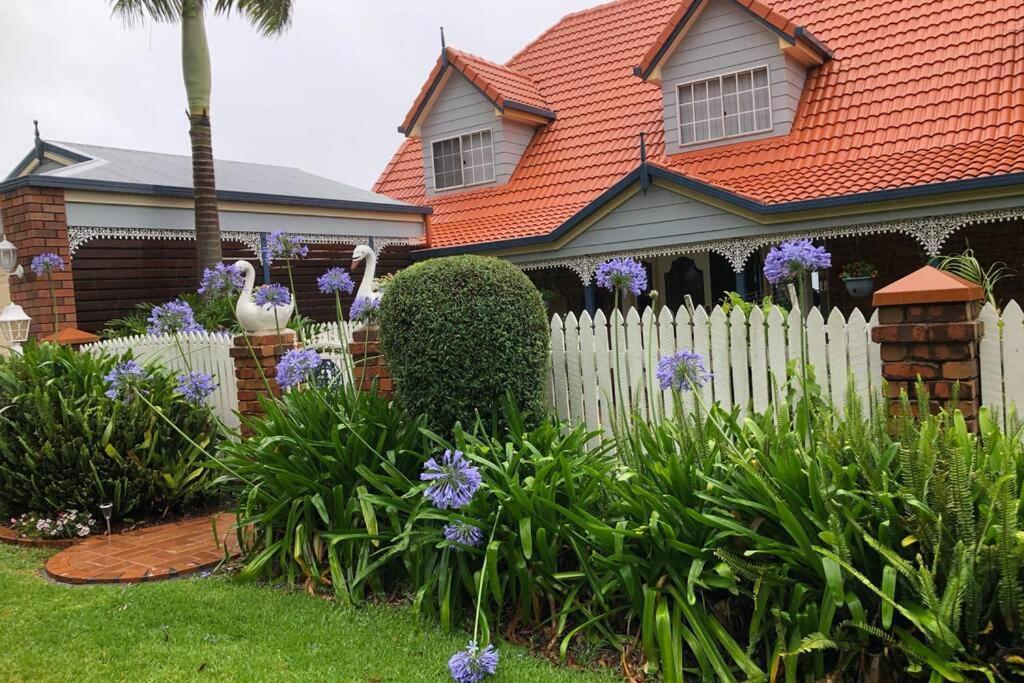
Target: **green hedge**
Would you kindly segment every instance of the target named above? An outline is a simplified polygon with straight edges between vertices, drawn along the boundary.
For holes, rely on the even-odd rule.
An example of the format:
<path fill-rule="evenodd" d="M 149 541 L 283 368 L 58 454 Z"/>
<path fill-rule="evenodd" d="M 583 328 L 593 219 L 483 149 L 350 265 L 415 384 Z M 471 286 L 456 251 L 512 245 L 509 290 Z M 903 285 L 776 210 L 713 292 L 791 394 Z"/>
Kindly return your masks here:
<path fill-rule="evenodd" d="M 10 515 L 31 511 L 45 513 L 66 509 L 89 510 L 97 517 L 100 503 L 114 502 L 114 517 L 137 519 L 171 510 L 181 510 L 204 496 L 210 473 L 204 468 L 205 456 L 141 400 L 126 402 L 107 398 L 104 377 L 119 359 L 48 344 L 27 344 L 23 355 L 0 358 L 0 509 Z M 175 376 L 152 366 L 147 398 L 201 446 L 209 442 L 215 426 L 208 412 L 189 405 L 175 391 Z"/>
<path fill-rule="evenodd" d="M 424 414 L 433 428 L 447 431 L 458 421 L 468 425 L 479 413 L 485 420 L 501 413 L 496 408 L 509 393 L 522 413 L 534 419 L 543 413 L 543 387 L 549 351 L 549 333 L 546 313 L 539 291 L 517 267 L 497 259 L 466 255 L 434 259 L 417 264 L 397 274 L 385 293 L 380 310 L 380 333 L 383 350 L 401 402 L 412 415 Z"/>

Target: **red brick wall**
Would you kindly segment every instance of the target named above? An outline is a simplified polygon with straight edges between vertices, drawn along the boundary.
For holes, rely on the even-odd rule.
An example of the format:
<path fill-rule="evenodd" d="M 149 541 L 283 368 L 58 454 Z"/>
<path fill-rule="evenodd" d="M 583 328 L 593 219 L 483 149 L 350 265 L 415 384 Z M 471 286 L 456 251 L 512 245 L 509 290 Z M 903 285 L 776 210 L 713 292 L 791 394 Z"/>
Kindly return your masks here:
<path fill-rule="evenodd" d="M 24 279 L 10 278 L 11 300 L 21 306 L 32 319 L 30 332 L 33 337 L 41 337 L 55 332 L 52 298 L 52 292 L 56 293 L 60 329 L 77 326 L 74 283 L 71 268 L 63 190 L 49 188 L 25 187 L 0 195 L 0 205 L 6 236 L 18 249 L 18 259 L 25 271 Z M 33 257 L 46 252 L 57 253 L 65 262 L 67 270 L 40 277 L 32 273 L 29 266 Z"/>

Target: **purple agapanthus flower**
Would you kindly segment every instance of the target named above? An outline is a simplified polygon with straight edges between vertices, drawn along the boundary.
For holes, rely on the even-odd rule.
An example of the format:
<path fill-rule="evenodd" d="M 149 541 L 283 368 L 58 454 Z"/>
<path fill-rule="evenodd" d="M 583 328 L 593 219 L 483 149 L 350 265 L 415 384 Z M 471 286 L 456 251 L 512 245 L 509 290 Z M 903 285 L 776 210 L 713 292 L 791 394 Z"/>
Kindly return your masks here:
<path fill-rule="evenodd" d="M 457 653 L 450 658 L 448 665 L 453 680 L 457 683 L 478 683 L 487 677 L 496 674 L 499 661 L 499 654 L 491 644 L 480 650 L 475 641 L 470 641 L 466 649 Z"/>
<path fill-rule="evenodd" d="M 355 283 L 345 269 L 338 267 L 333 267 L 320 276 L 317 281 L 318 287 L 321 292 L 325 294 L 344 293 L 351 293 L 355 287 Z"/>
<path fill-rule="evenodd" d="M 445 539 L 452 542 L 471 547 L 478 547 L 483 541 L 484 535 L 481 529 L 475 526 L 460 520 L 457 520 L 446 525 L 443 530 Z"/>
<path fill-rule="evenodd" d="M 213 269 L 205 269 L 198 292 L 202 295 L 213 297 L 231 296 L 239 292 L 244 287 L 244 277 L 241 270 L 232 265 L 217 263 Z"/>
<path fill-rule="evenodd" d="M 371 323 L 375 321 L 377 312 L 380 305 L 380 298 L 364 296 L 355 298 L 350 309 L 350 320 L 356 322 Z"/>
<path fill-rule="evenodd" d="M 207 397 L 214 393 L 218 385 L 210 374 L 200 371 L 192 371 L 177 376 L 177 390 L 187 401 L 195 405 L 199 405 L 203 404 Z"/>
<path fill-rule="evenodd" d="M 798 277 L 801 273 L 815 271 L 831 267 L 831 254 L 822 247 L 813 245 L 810 239 L 800 239 L 785 242 L 771 249 L 765 259 L 764 272 L 766 279 L 773 284 L 778 284 Z"/>
<path fill-rule="evenodd" d="M 615 258 L 607 261 L 599 265 L 596 272 L 596 281 L 598 286 L 610 290 L 628 291 L 635 295 L 639 295 L 647 286 L 647 273 L 642 263 L 630 258 Z"/>
<path fill-rule="evenodd" d="M 55 270 L 64 270 L 65 266 L 63 259 L 56 253 L 49 252 L 37 255 L 32 259 L 30 267 L 33 272 L 36 276 L 40 276 L 51 273 Z"/>
<path fill-rule="evenodd" d="M 171 335 L 181 333 L 191 333 L 205 331 L 195 320 L 193 310 L 188 303 L 180 300 L 174 300 L 163 305 L 154 307 L 148 320 L 149 324 L 148 332 L 153 335 Z"/>
<path fill-rule="evenodd" d="M 295 235 L 291 235 L 287 234 L 282 231 L 274 231 L 268 236 L 267 249 L 272 258 L 278 258 L 289 259 L 302 258 L 308 255 L 309 247 L 301 243 L 301 238 Z"/>
<path fill-rule="evenodd" d="M 288 289 L 279 283 L 261 285 L 256 291 L 254 298 L 256 305 L 261 306 L 269 305 L 274 306 L 285 306 L 291 303 L 291 295 Z"/>
<path fill-rule="evenodd" d="M 706 371 L 703 357 L 697 352 L 686 348 L 673 354 L 662 357 L 659 361 L 655 373 L 662 390 L 673 389 L 677 391 L 692 391 L 700 388 L 711 378 L 711 374 Z"/>
<path fill-rule="evenodd" d="M 466 459 L 461 451 L 446 450 L 439 464 L 435 458 L 430 458 L 424 465 L 424 470 L 420 476 L 421 480 L 431 482 L 423 494 L 439 509 L 457 509 L 463 507 L 469 503 L 482 481 L 479 470 Z"/>
<path fill-rule="evenodd" d="M 104 395 L 111 399 L 122 399 L 127 402 L 131 397 L 133 389 L 140 388 L 147 378 L 145 370 L 134 360 L 118 362 L 104 378 L 108 388 Z"/>
<path fill-rule="evenodd" d="M 294 387 L 307 381 L 321 363 L 321 358 L 314 349 L 291 349 L 283 355 L 277 366 L 276 377 L 278 385 L 286 389 Z"/>

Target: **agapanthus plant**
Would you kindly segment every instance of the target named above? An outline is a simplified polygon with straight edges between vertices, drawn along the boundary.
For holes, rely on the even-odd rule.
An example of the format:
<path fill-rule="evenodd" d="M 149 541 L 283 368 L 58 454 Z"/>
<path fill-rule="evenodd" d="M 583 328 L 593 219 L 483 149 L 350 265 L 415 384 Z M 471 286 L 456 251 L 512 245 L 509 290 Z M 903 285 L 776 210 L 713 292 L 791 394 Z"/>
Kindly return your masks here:
<path fill-rule="evenodd" d="M 218 386 L 211 375 L 202 371 L 191 371 L 177 376 L 177 390 L 188 402 L 198 406 L 203 404 L 208 397 L 215 392 Z"/>
<path fill-rule="evenodd" d="M 434 458 L 427 459 L 420 480 L 431 482 L 423 494 L 439 509 L 458 509 L 468 504 L 481 484 L 482 478 L 477 468 L 471 464 L 461 451 L 445 450 L 439 462 Z"/>
<path fill-rule="evenodd" d="M 49 275 L 55 270 L 63 271 L 65 268 L 65 264 L 62 258 L 58 254 L 49 252 L 37 255 L 32 259 L 30 267 L 33 273 L 37 276 Z"/>
<path fill-rule="evenodd" d="M 380 298 L 364 296 L 355 298 L 350 309 L 350 321 L 366 324 L 371 324 L 376 321 L 377 315 L 380 305 Z"/>
<path fill-rule="evenodd" d="M 271 258 L 284 259 L 292 259 L 303 258 L 308 255 L 309 249 L 307 245 L 303 244 L 301 238 L 296 235 L 290 235 L 282 231 L 274 231 L 269 235 L 267 243 L 267 249 Z"/>
<path fill-rule="evenodd" d="M 694 391 L 702 387 L 712 376 L 706 370 L 703 357 L 697 352 L 686 348 L 673 354 L 665 356 L 659 360 L 655 374 L 662 390 L 672 389 L 679 392 L 688 391 Z"/>
<path fill-rule="evenodd" d="M 337 294 L 344 293 L 349 294 L 355 289 L 355 284 L 347 271 L 340 267 L 333 267 L 317 278 L 318 289 L 322 294 Z"/>
<path fill-rule="evenodd" d="M 201 284 L 198 290 L 199 294 L 213 298 L 232 296 L 240 292 L 244 285 L 244 277 L 242 272 L 232 264 L 217 263 L 213 269 L 205 269 L 201 280 Z"/>
<path fill-rule="evenodd" d="M 622 292 L 628 291 L 634 295 L 638 295 L 646 288 L 648 283 L 646 270 L 642 263 L 630 258 L 614 258 L 599 265 L 596 272 L 596 281 L 599 286 L 611 291 Z"/>
<path fill-rule="evenodd" d="M 304 349 L 293 349 L 286 352 L 279 361 L 277 366 L 276 377 L 278 385 L 286 389 L 295 387 L 308 381 L 321 363 L 321 358 L 315 350 L 306 348 Z"/>
<path fill-rule="evenodd" d="M 800 239 L 785 242 L 771 249 L 765 259 L 764 272 L 766 279 L 773 284 L 778 284 L 795 279 L 805 272 L 811 272 L 831 267 L 831 254 L 822 247 L 813 245 L 810 239 Z"/>
<path fill-rule="evenodd" d="M 255 303 L 259 306 L 287 306 L 292 300 L 291 294 L 287 288 L 277 283 L 263 285 L 256 289 L 254 296 Z"/>
<path fill-rule="evenodd" d="M 309 250 L 308 246 L 304 244 L 299 236 L 286 234 L 282 231 L 275 231 L 270 234 L 267 243 L 267 248 L 264 253 L 265 263 L 269 264 L 274 259 L 284 259 L 291 291 L 296 292 L 291 263 L 295 259 L 307 257 Z M 295 313 L 299 316 L 298 303 L 296 299 L 295 304 Z M 301 337 L 303 328 L 299 327 Z"/>
<path fill-rule="evenodd" d="M 475 641 L 470 641 L 466 649 L 458 652 L 450 658 L 448 665 L 453 680 L 457 683 L 477 683 L 487 677 L 496 674 L 499 661 L 499 654 L 491 644 L 481 649 Z"/>
<path fill-rule="evenodd" d="M 445 539 L 451 542 L 470 547 L 478 547 L 483 542 L 484 536 L 483 531 L 477 527 L 461 520 L 456 520 L 444 526 L 443 531 Z M 456 549 L 460 549 L 457 545 Z"/>
<path fill-rule="evenodd" d="M 108 398 L 116 400 L 120 399 L 127 402 L 131 399 L 134 391 L 143 391 L 148 376 L 145 370 L 134 360 L 118 362 L 104 378 L 108 388 L 105 394 Z"/>
<path fill-rule="evenodd" d="M 54 332 L 58 329 L 59 314 L 57 304 L 56 290 L 52 281 L 53 279 L 52 274 L 54 270 L 64 270 L 65 266 L 63 259 L 56 253 L 49 252 L 37 255 L 31 261 L 30 268 L 37 277 L 49 276 L 50 284 L 51 304 Z"/>
<path fill-rule="evenodd" d="M 175 300 L 160 306 L 154 307 L 148 320 L 149 324 L 148 332 L 153 335 L 172 335 L 180 333 L 187 333 L 204 332 L 203 328 L 195 320 L 193 310 L 189 304 L 180 300 Z"/>

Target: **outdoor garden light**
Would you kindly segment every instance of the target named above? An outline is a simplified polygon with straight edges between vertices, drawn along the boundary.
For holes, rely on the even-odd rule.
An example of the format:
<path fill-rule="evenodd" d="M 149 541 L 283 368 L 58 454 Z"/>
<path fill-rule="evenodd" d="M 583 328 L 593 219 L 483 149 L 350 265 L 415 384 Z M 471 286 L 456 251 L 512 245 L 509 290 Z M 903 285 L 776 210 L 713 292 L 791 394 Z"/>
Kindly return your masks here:
<path fill-rule="evenodd" d="M 111 519 L 112 515 L 113 503 L 105 503 L 100 505 L 100 509 L 102 513 L 105 520 L 107 529 L 106 534 L 109 536 L 111 533 Z"/>
<path fill-rule="evenodd" d="M 17 264 L 17 249 L 13 243 L 6 239 L 0 242 L 0 268 L 8 275 L 15 275 L 21 279 L 23 276 L 24 270 L 22 266 Z"/>
<path fill-rule="evenodd" d="M 21 343 L 25 342 L 28 338 L 31 319 L 20 305 L 10 303 L 0 313 L 0 334 L 5 342 L 16 352 L 21 353 Z"/>

